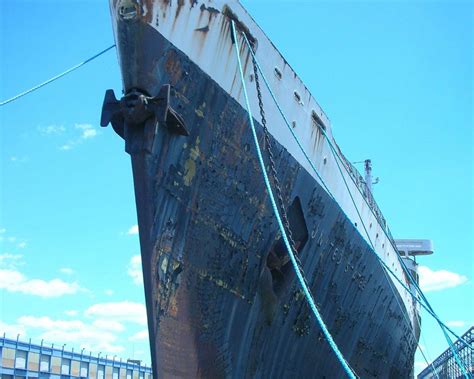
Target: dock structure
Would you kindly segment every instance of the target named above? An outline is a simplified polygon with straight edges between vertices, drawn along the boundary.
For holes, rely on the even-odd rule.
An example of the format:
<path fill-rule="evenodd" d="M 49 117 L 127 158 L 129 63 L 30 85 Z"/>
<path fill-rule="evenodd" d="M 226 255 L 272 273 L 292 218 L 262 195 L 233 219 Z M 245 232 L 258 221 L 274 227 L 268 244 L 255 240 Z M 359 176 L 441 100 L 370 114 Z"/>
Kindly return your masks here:
<path fill-rule="evenodd" d="M 0 338 L 0 375 L 2 379 L 27 378 L 40 378 L 63 379 L 76 378 L 99 379 L 152 379 L 152 367 L 141 365 L 140 361 L 132 360 L 123 360 L 113 355 L 113 359 L 108 355 L 102 356 L 101 353 L 95 356 L 82 350 L 78 352 L 71 350 L 66 350 L 64 344 L 58 347 L 54 345 L 36 344 L 7 338 L 4 336 Z"/>
<path fill-rule="evenodd" d="M 417 379 L 445 378 L 463 378 L 464 376 L 462 371 L 456 362 L 451 349 L 448 348 L 419 374 L 418 375 Z M 469 373 L 474 374 L 474 356 L 472 348 L 474 347 L 474 326 L 471 326 L 469 330 L 460 337 L 469 344 L 470 348 L 468 346 L 458 339 L 454 344 L 464 366 L 468 371 Z"/>

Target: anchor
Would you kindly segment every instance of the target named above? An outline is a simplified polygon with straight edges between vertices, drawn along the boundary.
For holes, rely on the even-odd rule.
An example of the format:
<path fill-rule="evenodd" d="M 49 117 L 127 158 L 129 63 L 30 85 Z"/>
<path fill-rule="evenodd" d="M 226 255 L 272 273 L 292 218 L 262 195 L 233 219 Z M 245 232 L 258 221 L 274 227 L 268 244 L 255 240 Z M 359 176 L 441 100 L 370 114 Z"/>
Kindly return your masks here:
<path fill-rule="evenodd" d="M 132 89 L 118 101 L 112 89 L 106 91 L 103 104 L 100 124 L 104 128 L 110 123 L 117 134 L 124 138 L 124 122 L 130 125 L 140 125 L 150 118 L 154 116 L 158 124 L 166 126 L 170 131 L 179 135 L 189 136 L 189 133 L 185 126 L 184 120 L 170 105 L 170 84 L 165 84 L 161 88 L 157 96 L 148 96 L 138 89 Z"/>

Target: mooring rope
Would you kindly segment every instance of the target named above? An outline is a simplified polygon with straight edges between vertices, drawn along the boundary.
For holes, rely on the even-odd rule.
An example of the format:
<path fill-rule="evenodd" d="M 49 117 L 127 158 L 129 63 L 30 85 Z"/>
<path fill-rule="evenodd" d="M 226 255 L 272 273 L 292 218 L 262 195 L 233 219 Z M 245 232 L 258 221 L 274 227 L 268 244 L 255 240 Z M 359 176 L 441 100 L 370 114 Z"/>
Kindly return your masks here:
<path fill-rule="evenodd" d="M 328 142 L 340 173 L 343 179 L 345 186 L 348 191 L 357 213 L 366 233 L 373 252 L 382 264 L 413 298 L 432 316 L 434 317 L 439 324 L 452 351 L 458 365 L 464 372 L 464 376 L 468 378 L 466 369 L 462 364 L 453 344 L 446 332 L 447 329 L 449 331 L 467 346 L 472 349 L 470 345 L 445 325 L 436 314 L 418 285 L 409 272 L 406 266 L 399 256 L 398 257 L 401 265 L 411 282 L 412 282 L 427 306 L 421 302 L 419 298 L 405 285 L 378 255 L 375 251 L 375 248 L 356 204 L 351 191 L 345 179 L 338 161 L 339 157 L 332 143 L 323 128 L 318 125 L 319 128 Z M 255 56 L 250 43 L 244 33 L 242 33 L 244 39 L 251 54 L 274 101 L 287 126 L 289 126 L 289 124 L 260 66 Z M 293 136 L 297 141 L 298 145 L 302 150 L 308 160 L 309 159 L 297 137 L 290 127 Z M 391 238 L 388 237 L 385 229 L 384 232 L 391 243 L 393 248 L 396 249 Z M 324 182 L 318 173 L 320 179 L 324 184 Z M 313 165 L 312 165 L 313 170 L 317 171 Z M 325 189 L 328 190 L 326 185 L 324 185 Z M 335 198 L 330 194 L 333 199 Z"/>
<path fill-rule="evenodd" d="M 270 184 L 263 159 L 257 136 L 245 82 L 240 55 L 238 40 L 234 21 L 231 20 L 232 31 L 243 91 L 246 103 L 247 111 L 254 141 L 257 152 L 258 159 L 262 172 L 265 184 L 277 222 L 298 280 L 302 288 L 308 303 L 331 348 L 340 362 L 348 377 L 355 379 L 356 375 L 343 356 L 336 344 L 323 320 L 316 306 L 313 298 L 306 284 L 301 271 L 299 270 L 297 262 L 288 240 L 275 200 Z"/>
<path fill-rule="evenodd" d="M 0 106 L 3 106 L 20 98 L 39 89 L 40 88 L 55 81 L 88 63 L 102 55 L 116 46 L 114 44 L 89 58 L 82 62 L 47 80 L 29 89 L 1 102 L 0 101 Z"/>

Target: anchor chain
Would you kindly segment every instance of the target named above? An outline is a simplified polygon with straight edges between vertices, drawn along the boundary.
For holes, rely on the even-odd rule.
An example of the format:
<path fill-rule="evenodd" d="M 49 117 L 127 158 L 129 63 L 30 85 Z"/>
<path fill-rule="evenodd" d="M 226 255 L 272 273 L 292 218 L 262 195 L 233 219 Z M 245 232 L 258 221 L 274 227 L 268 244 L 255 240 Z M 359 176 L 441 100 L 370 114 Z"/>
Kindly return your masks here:
<path fill-rule="evenodd" d="M 298 254 L 295 242 L 293 238 L 288 218 L 280 184 L 277 174 L 275 162 L 272 147 L 272 143 L 268 129 L 267 124 L 263 103 L 263 100 L 260 86 L 257 63 L 254 58 L 252 60 L 256 87 L 262 126 L 264 133 L 264 147 L 268 155 L 271 176 L 273 181 L 283 224 L 292 250 L 300 270 L 302 270 L 302 265 L 300 260 Z M 305 283 L 309 287 L 305 277 L 304 279 Z"/>

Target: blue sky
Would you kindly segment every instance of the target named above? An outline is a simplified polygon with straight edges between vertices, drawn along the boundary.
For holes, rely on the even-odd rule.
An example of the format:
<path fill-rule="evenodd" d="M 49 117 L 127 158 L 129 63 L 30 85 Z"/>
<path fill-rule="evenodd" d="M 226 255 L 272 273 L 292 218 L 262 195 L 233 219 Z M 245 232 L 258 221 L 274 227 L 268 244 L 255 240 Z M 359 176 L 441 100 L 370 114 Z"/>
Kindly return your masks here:
<path fill-rule="evenodd" d="M 380 183 L 375 186 L 375 196 L 396 238 L 430 238 L 435 242 L 435 255 L 421 258 L 423 285 L 435 311 L 460 334 L 474 323 L 473 286 L 473 98 L 473 5 L 469 2 L 398 1 L 335 2 L 245 1 L 246 7 L 308 86 L 332 121 L 334 134 L 345 155 L 353 162 L 371 158 Z M 133 228 L 136 223 L 131 166 L 121 139 L 108 129 L 98 127 L 104 90 L 112 87 L 118 95 L 122 88 L 115 51 L 110 52 L 59 81 L 0 109 L 0 288 L 0 329 L 15 337 L 18 332 L 37 341 L 43 339 L 77 349 L 82 345 L 99 353 L 149 360 L 140 272 L 138 236 Z M 113 39 L 107 2 L 91 1 L 17 1 L 0 3 L 0 99 L 5 99 L 54 75 L 113 44 Z M 425 313 L 422 342 L 432 359 L 447 347 L 441 332 Z M 417 369 L 424 366 L 417 354 Z"/>

